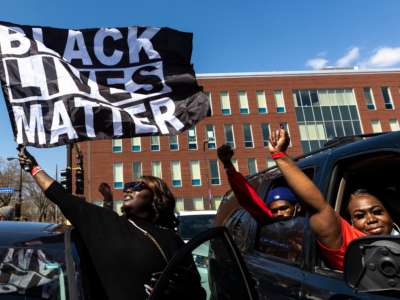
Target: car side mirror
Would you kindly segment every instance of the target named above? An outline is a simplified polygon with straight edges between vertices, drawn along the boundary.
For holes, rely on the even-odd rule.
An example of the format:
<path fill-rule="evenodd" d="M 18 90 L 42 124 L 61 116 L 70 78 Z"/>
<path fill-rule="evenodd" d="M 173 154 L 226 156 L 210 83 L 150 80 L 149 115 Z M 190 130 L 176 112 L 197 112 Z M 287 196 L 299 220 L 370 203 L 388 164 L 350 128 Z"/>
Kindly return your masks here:
<path fill-rule="evenodd" d="M 357 239 L 351 242 L 348 247 L 345 256 L 344 276 L 347 285 L 359 292 L 383 292 L 387 291 L 400 292 L 400 236 L 377 236 L 375 237 L 365 237 Z"/>

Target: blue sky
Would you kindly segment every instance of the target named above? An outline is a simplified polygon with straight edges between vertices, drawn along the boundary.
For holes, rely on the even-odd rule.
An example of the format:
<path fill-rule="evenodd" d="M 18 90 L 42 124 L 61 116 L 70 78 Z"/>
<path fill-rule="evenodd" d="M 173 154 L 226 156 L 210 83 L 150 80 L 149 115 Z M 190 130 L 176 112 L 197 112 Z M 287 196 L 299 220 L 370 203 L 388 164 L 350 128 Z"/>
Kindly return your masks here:
<path fill-rule="evenodd" d="M 292 0 L 271 1 L 265 0 L 242 1 L 236 0 L 203 0 L 199 1 L 181 0 L 155 0 L 151 1 L 123 0 L 58 0 L 14 0 L 1 2 L 0 20 L 23 24 L 70 28 L 105 27 L 135 25 L 169 27 L 194 33 L 193 61 L 196 72 L 201 73 L 280 71 L 291 70 L 308 70 L 331 66 L 339 66 L 343 67 L 356 65 L 362 68 L 400 68 L 400 31 L 399 20 L 400 2 L 396 0 L 337 0 L 333 1 L 307 0 L 300 1 Z M 2 94 L 0 100 L 0 157 L 16 156 L 15 143 Z M 54 176 L 56 163 L 59 169 L 65 166 L 65 147 L 49 149 L 32 149 L 40 164 Z"/>

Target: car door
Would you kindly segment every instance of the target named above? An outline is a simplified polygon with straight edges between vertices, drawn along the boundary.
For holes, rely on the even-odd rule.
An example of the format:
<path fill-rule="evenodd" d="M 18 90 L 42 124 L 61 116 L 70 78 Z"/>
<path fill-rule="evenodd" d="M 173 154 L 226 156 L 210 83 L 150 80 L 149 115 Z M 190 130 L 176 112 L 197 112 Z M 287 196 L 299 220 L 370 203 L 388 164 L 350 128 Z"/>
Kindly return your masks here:
<path fill-rule="evenodd" d="M 391 204 L 395 206 L 387 206 L 387 210 L 392 210 L 392 215 L 397 216 L 399 211 L 398 198 L 400 191 L 399 177 L 397 176 L 397 172 L 400 166 L 400 154 L 398 149 L 390 149 L 390 147 L 382 145 L 377 145 L 376 150 L 371 147 L 364 149 L 348 149 L 338 154 L 334 154 L 326 160 L 326 166 L 322 177 L 325 178 L 325 185 L 320 187 L 327 199 L 339 214 L 345 218 L 347 204 L 352 191 L 356 190 L 361 187 L 381 189 L 382 194 L 379 196 L 386 196 L 386 205 Z M 357 292 L 346 285 L 343 272 L 330 269 L 325 264 L 318 250 L 317 243 L 314 238 L 312 242 L 315 246 L 313 250 L 309 256 L 310 260 L 311 271 L 306 273 L 303 283 L 303 295 L 305 299 L 378 299 L 393 299 L 398 298 L 388 295 L 373 293 Z M 390 198 L 393 203 L 387 202 Z"/>
<path fill-rule="evenodd" d="M 236 247 L 231 237 L 226 228 L 222 227 L 216 227 L 199 234 L 192 239 L 179 250 L 169 263 L 159 279 L 149 299 L 153 300 L 160 299 L 165 299 L 165 294 L 169 287 L 170 280 L 174 280 L 174 275 L 190 254 L 192 255 L 199 273 L 202 279 L 202 287 L 205 291 L 206 295 L 203 299 L 211 300 L 225 300 L 230 299 L 253 300 L 258 299 L 257 294 L 254 288 L 254 284 L 248 272 L 240 253 Z M 193 295 L 188 294 L 185 299 L 194 299 Z"/>

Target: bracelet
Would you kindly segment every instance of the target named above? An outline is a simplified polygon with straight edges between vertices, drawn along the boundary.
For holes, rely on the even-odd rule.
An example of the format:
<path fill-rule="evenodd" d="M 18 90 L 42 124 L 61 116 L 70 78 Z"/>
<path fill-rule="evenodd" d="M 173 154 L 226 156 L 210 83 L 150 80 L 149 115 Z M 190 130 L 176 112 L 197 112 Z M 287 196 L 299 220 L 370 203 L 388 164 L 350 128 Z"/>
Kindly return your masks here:
<path fill-rule="evenodd" d="M 37 166 L 33 167 L 31 171 L 31 175 L 34 176 L 38 173 L 42 171 L 43 171 L 41 167 L 40 166 Z"/>
<path fill-rule="evenodd" d="M 287 156 L 286 152 L 278 152 L 276 153 L 275 153 L 271 155 L 272 159 L 276 159 L 281 158 L 285 156 Z"/>

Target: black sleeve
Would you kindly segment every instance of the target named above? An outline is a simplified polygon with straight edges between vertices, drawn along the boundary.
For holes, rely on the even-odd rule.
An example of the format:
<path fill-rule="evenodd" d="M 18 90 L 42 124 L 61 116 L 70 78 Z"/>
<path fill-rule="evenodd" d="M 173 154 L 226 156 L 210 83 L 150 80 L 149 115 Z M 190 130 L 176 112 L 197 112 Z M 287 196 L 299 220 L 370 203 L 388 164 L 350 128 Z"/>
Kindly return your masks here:
<path fill-rule="evenodd" d="M 96 224 L 103 223 L 95 220 L 105 219 L 109 219 L 105 215 L 113 215 L 117 216 L 113 211 L 104 209 L 96 205 L 86 202 L 84 199 L 67 193 L 65 190 L 58 182 L 54 181 L 50 186 L 45 192 L 46 197 L 59 207 L 62 212 L 66 218 L 70 221 L 73 226 L 80 230 L 83 226 L 89 227 Z"/>

